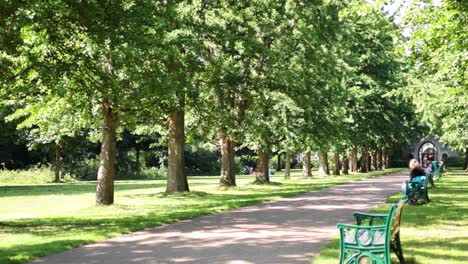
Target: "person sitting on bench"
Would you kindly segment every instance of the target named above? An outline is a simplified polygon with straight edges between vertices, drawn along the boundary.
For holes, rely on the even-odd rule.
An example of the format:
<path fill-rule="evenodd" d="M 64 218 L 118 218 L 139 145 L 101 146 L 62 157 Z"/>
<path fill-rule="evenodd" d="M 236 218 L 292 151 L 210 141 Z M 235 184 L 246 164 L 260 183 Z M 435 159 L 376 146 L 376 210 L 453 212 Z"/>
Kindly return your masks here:
<path fill-rule="evenodd" d="M 410 181 L 417 182 L 423 180 L 425 177 L 426 174 L 424 170 L 420 165 L 420 164 L 416 159 L 412 159 L 409 163 L 410 173 L 409 177 Z M 422 178 L 423 176 L 424 178 Z"/>
<path fill-rule="evenodd" d="M 409 163 L 409 167 L 410 171 L 409 180 L 413 182 L 419 182 L 426 179 L 425 174 L 425 172 L 423 168 L 421 168 L 420 164 L 416 159 L 412 159 Z M 407 183 L 403 182 L 402 189 L 403 194 L 406 195 L 406 184 Z"/>

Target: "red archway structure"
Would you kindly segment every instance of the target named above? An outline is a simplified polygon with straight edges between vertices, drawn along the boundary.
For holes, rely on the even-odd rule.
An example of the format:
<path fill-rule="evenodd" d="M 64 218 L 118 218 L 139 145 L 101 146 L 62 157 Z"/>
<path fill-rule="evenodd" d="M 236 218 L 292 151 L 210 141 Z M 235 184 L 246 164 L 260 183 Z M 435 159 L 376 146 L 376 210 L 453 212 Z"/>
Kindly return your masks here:
<path fill-rule="evenodd" d="M 419 160 L 422 166 L 425 168 L 430 164 L 429 160 L 433 160 L 437 159 L 437 149 L 433 143 L 429 142 L 424 142 L 426 143 L 422 144 L 419 150 Z"/>

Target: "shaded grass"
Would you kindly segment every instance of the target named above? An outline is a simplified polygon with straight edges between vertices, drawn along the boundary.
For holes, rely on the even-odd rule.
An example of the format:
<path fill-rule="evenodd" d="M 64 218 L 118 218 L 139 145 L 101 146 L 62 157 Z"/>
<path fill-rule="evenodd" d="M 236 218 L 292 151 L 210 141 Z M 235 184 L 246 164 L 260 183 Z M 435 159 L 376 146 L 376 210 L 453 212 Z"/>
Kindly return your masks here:
<path fill-rule="evenodd" d="M 322 177 L 314 175 L 313 179 L 300 179 L 300 171 L 294 171 L 291 180 L 284 180 L 282 172 L 270 177 L 274 184 L 266 185 L 253 185 L 254 176 L 238 176 L 237 180 L 239 187 L 229 188 L 218 188 L 218 177 L 189 177 L 189 182 L 192 192 L 171 194 L 165 193 L 165 180 L 139 180 L 115 181 L 115 204 L 111 206 L 95 206 L 95 182 L 89 182 L 11 186 L 0 187 L 0 264 L 21 263 L 34 258 L 58 252 L 85 244 L 121 234 L 217 212 L 290 196 L 355 180 L 363 179 L 383 174 L 382 172 L 344 176 L 334 176 Z M 385 172 L 399 171 L 402 169 L 392 169 Z"/>
<path fill-rule="evenodd" d="M 429 197 L 431 201 L 428 205 L 414 206 L 406 206 L 403 211 L 401 229 L 402 246 L 405 257 L 409 263 L 420 264 L 457 264 L 468 263 L 468 175 L 461 170 L 451 170 L 441 180 L 435 182 L 437 188 L 429 190 Z M 339 238 L 335 238 L 332 242 L 320 251 L 320 256 L 316 257 L 312 262 L 322 264 L 337 263 L 339 258 Z M 384 213 L 388 212 L 389 206 L 385 205 L 372 210 L 373 212 Z M 397 203 L 402 194 L 396 194 L 388 199 L 387 202 L 392 203 Z M 392 263 L 399 263 L 393 255 Z"/>

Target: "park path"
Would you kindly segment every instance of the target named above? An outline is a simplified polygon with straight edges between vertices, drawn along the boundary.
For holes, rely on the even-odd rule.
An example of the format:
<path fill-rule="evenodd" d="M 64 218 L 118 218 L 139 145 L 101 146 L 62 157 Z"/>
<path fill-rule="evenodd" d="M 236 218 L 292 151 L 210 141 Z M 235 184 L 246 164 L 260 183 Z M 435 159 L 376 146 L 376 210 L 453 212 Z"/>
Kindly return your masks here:
<path fill-rule="evenodd" d="M 229 264 L 274 263 L 310 263 L 311 258 L 319 253 L 319 249 L 327 244 L 338 232 L 335 225 L 339 222 L 351 222 L 353 211 L 366 211 L 383 203 L 387 197 L 399 191 L 405 177 L 401 172 L 309 192 L 301 195 L 229 211 L 222 212 L 128 234 L 84 246 L 35 260 L 30 263 L 69 264 L 124 264 L 139 263 L 146 264 L 189 263 L 209 264 L 216 263 Z"/>

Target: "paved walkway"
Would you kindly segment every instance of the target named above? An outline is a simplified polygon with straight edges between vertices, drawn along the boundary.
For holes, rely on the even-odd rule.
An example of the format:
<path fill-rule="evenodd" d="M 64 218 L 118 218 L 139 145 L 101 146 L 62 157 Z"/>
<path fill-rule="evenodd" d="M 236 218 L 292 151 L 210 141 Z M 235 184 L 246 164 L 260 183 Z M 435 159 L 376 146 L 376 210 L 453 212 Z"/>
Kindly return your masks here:
<path fill-rule="evenodd" d="M 32 263 L 69 264 L 122 264 L 141 263 L 145 264 L 190 263 L 210 264 L 215 263 L 230 264 L 273 263 L 310 263 L 311 258 L 319 253 L 319 249 L 324 246 L 338 233 L 336 227 L 337 222 L 351 222 L 353 211 L 366 211 L 383 203 L 386 197 L 399 191 L 404 177 L 400 172 L 367 180 L 359 181 L 307 193 L 298 196 L 265 203 L 210 215 L 120 236 L 96 243 L 87 245 L 33 261 Z"/>

